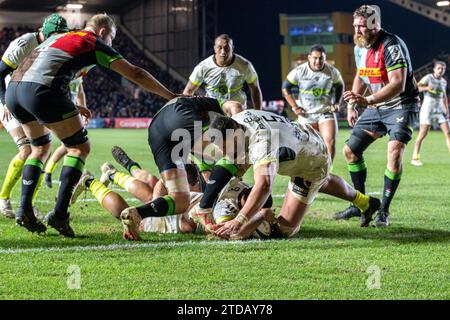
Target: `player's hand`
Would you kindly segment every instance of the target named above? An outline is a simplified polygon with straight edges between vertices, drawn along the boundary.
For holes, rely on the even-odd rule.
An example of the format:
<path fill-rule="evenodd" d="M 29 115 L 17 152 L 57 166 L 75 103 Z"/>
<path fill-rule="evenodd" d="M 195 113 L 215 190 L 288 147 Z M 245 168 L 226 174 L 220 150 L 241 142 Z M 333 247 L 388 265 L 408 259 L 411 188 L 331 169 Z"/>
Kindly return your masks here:
<path fill-rule="evenodd" d="M 82 123 L 83 127 L 86 127 L 87 126 L 89 122 L 89 118 L 88 118 L 84 116 L 82 116 Z"/>
<path fill-rule="evenodd" d="M 338 104 L 334 104 L 332 105 L 331 106 L 331 110 L 329 111 L 334 112 L 339 112 L 340 108 L 340 105 Z"/>
<path fill-rule="evenodd" d="M 77 108 L 81 116 L 86 118 L 89 119 L 90 119 L 92 114 L 91 113 L 89 109 L 85 107 L 81 106 L 77 106 Z"/>
<path fill-rule="evenodd" d="M 305 112 L 303 108 L 296 106 L 297 107 L 293 107 L 292 110 L 297 116 L 304 116 L 305 114 Z"/>
<path fill-rule="evenodd" d="M 355 124 L 358 119 L 358 113 L 356 109 L 352 108 L 347 108 L 347 120 L 350 127 L 354 127 Z"/>
<path fill-rule="evenodd" d="M 12 115 L 11 114 L 9 111 L 9 110 L 5 104 L 3 107 L 3 114 L 2 121 L 10 121 L 12 119 Z"/>
<path fill-rule="evenodd" d="M 344 100 L 348 102 L 351 101 L 355 104 L 362 106 L 367 106 L 368 104 L 368 103 L 367 99 L 363 96 L 359 94 L 357 94 L 351 91 L 345 91 L 343 95 Z"/>
<path fill-rule="evenodd" d="M 235 219 L 234 219 L 218 225 L 215 231 L 214 230 L 214 234 L 222 238 L 228 239 L 233 234 L 237 234 L 240 230 L 242 226 L 241 222 Z"/>

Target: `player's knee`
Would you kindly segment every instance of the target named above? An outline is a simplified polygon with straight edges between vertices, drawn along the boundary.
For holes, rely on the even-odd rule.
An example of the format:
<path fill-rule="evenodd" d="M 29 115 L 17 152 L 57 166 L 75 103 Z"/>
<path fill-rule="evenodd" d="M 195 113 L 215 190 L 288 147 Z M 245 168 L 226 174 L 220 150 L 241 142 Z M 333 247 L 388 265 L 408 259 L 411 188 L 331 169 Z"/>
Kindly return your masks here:
<path fill-rule="evenodd" d="M 84 142 L 86 143 L 76 145 L 71 147 L 66 147 L 69 155 L 75 156 L 82 159 L 86 159 L 90 152 L 90 142 L 88 141 Z"/>
<path fill-rule="evenodd" d="M 89 147 L 88 138 L 88 134 L 87 129 L 83 128 L 78 131 L 72 135 L 61 140 L 66 147 L 66 148 L 70 148 L 77 147 L 76 149 L 77 149 L 88 148 L 83 150 L 87 151 L 87 155 L 90 151 Z M 81 146 L 86 144 L 88 146 L 81 147 Z"/>
<path fill-rule="evenodd" d="M 19 148 L 19 158 L 24 161 L 26 160 L 31 153 L 31 148 L 29 143 L 27 144 L 21 145 Z"/>
<path fill-rule="evenodd" d="M 401 131 L 392 133 L 390 139 L 390 141 L 397 141 L 402 143 L 403 144 L 407 144 L 412 138 L 412 131 L 404 130 Z M 424 139 L 427 134 L 426 132 L 425 135 L 423 137 Z"/>
<path fill-rule="evenodd" d="M 168 193 L 173 197 L 175 203 L 174 212 L 174 214 L 180 214 L 185 213 L 188 209 L 190 204 L 189 199 L 189 193 L 185 194 L 184 193 L 172 194 Z"/>
<path fill-rule="evenodd" d="M 343 154 L 347 162 L 351 163 L 354 162 L 358 161 L 359 159 L 353 152 L 349 147 L 348 145 L 344 145 L 343 150 Z"/>
<path fill-rule="evenodd" d="M 354 162 L 361 158 L 364 152 L 367 148 L 375 139 L 366 132 L 359 128 L 354 128 L 349 138 L 346 142 L 344 149 L 344 154 L 346 157 L 347 161 Z"/>

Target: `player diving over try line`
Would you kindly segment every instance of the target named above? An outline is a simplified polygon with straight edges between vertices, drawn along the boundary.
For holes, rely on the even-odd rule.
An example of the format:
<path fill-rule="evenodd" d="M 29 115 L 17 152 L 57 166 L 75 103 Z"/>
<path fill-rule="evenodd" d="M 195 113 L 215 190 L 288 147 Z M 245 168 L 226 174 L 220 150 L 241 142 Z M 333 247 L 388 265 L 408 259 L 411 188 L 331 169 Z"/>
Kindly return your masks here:
<path fill-rule="evenodd" d="M 132 176 L 118 171 L 111 163 L 104 163 L 101 168 L 102 174 L 98 181 L 91 173 L 85 171 L 74 191 L 70 204 L 74 204 L 81 193 L 87 189 L 91 192 L 103 208 L 110 212 L 113 217 L 119 219 L 122 211 L 129 207 L 128 203 L 117 193 L 108 188 L 110 181 L 123 188 L 141 202 L 146 203 L 154 198 L 167 196 L 167 192 L 161 180 L 154 184 L 156 178 L 146 171 L 140 168 L 139 164 L 130 159 L 120 147 L 113 147 L 113 154 L 116 160 L 130 172 Z M 195 223 L 189 213 L 191 208 L 198 204 L 202 197 L 201 186 L 201 176 L 196 166 L 191 164 L 185 164 L 190 191 L 190 204 L 185 213 L 159 217 L 149 217 L 142 220 L 139 226 L 139 232 L 176 233 L 190 233 L 205 234 L 204 225 Z M 251 190 L 250 186 L 237 179 L 232 179 L 223 190 L 213 210 L 214 222 L 219 224 L 233 219 L 245 203 Z M 273 220 L 274 214 L 271 208 L 273 199 L 269 197 L 259 214 L 268 220 L 263 220 L 253 234 L 254 238 L 266 238 L 270 230 L 270 225 L 268 221 Z M 127 235 L 125 232 L 123 237 L 127 239 Z"/>

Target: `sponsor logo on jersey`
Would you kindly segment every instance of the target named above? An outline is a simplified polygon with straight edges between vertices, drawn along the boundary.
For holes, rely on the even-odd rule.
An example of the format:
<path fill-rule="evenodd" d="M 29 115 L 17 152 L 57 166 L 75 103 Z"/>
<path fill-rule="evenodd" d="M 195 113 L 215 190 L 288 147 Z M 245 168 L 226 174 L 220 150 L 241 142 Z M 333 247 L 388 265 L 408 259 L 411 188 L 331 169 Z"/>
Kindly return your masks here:
<path fill-rule="evenodd" d="M 379 68 L 361 68 L 359 69 L 358 70 L 358 75 L 361 77 L 381 77 L 381 69 Z"/>
<path fill-rule="evenodd" d="M 404 58 L 403 54 L 399 45 L 393 45 L 388 47 L 388 50 L 392 60 L 395 61 L 400 59 L 404 59 Z"/>
<path fill-rule="evenodd" d="M 396 122 L 399 123 L 404 121 L 404 117 L 399 117 L 401 118 L 396 118 Z"/>

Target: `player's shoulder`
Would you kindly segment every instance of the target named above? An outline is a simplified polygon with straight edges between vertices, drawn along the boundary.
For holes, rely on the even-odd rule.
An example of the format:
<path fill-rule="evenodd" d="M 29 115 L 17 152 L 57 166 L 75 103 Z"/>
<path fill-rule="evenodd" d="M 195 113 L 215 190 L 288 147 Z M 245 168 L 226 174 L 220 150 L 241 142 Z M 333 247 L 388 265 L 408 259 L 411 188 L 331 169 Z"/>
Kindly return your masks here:
<path fill-rule="evenodd" d="M 29 46 L 30 44 L 37 45 L 38 43 L 37 37 L 36 33 L 32 32 L 31 33 L 27 33 L 20 36 L 13 40 L 8 47 L 8 49 L 12 50 L 18 48 Z"/>
<path fill-rule="evenodd" d="M 300 64 L 291 71 L 296 74 L 297 74 L 299 78 L 300 78 L 308 73 L 310 70 L 308 63 L 309 62 L 305 62 Z"/>
<path fill-rule="evenodd" d="M 429 73 L 425 75 L 418 81 L 421 82 L 426 82 L 433 76 L 431 75 L 433 74 Z"/>
<path fill-rule="evenodd" d="M 393 33 L 389 32 L 385 30 L 382 30 L 382 37 L 381 41 L 383 44 L 385 48 L 394 45 L 398 45 L 406 48 L 406 45 L 404 41 L 397 35 Z"/>
<path fill-rule="evenodd" d="M 238 54 L 233 54 L 235 55 L 235 59 L 233 64 L 236 64 L 241 66 L 248 67 L 252 66 L 252 64 L 249 60 L 242 56 Z"/>
<path fill-rule="evenodd" d="M 198 63 L 197 66 L 214 66 L 216 65 L 214 61 L 214 55 L 211 55 L 209 56 Z"/>

